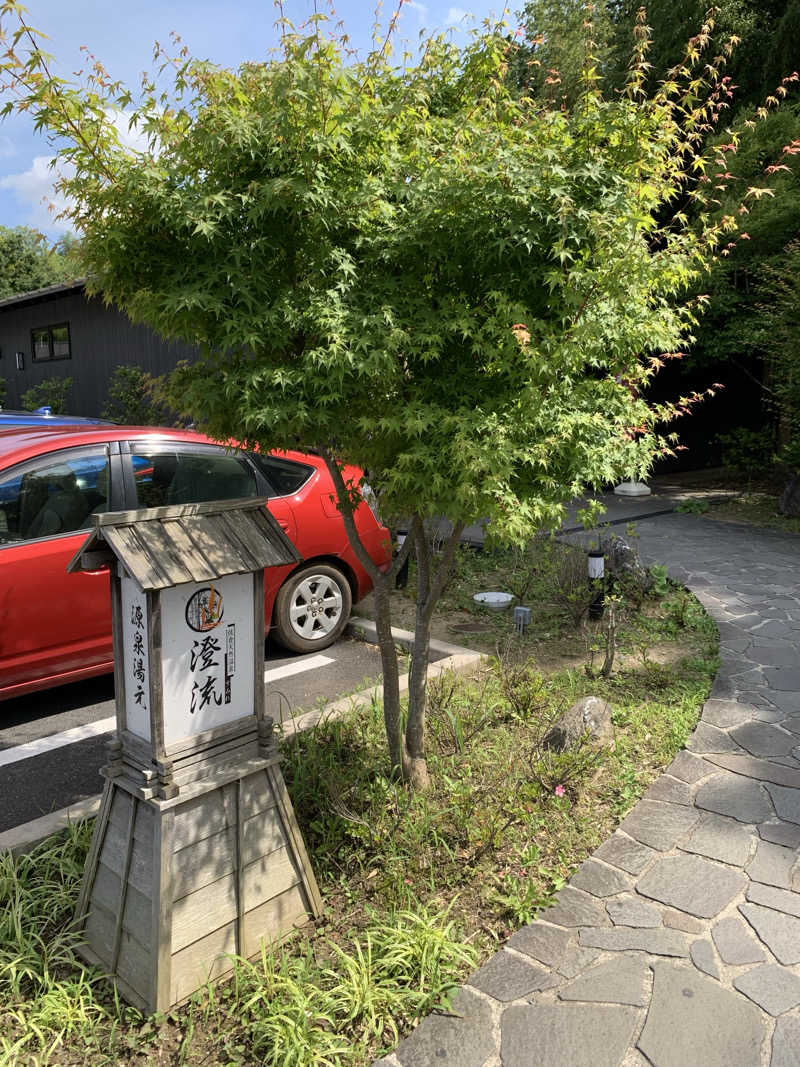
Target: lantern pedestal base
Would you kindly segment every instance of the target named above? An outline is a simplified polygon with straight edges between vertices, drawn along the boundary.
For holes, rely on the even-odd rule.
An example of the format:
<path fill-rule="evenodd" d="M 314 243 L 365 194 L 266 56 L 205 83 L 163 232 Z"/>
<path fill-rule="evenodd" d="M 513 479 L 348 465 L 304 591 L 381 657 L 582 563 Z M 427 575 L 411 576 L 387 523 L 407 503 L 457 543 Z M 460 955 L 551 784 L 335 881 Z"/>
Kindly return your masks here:
<path fill-rule="evenodd" d="M 614 489 L 614 494 L 622 496 L 634 497 L 650 495 L 652 490 L 644 483 L 636 481 L 628 481 L 618 484 Z"/>
<path fill-rule="evenodd" d="M 142 797 L 141 786 L 113 767 L 106 779 L 75 917 L 83 936 L 81 955 L 116 979 L 122 996 L 145 1013 L 164 1012 L 210 981 L 221 978 L 232 970 L 231 954 L 249 957 L 259 953 L 262 942 L 277 943 L 322 910 L 318 889 L 275 754 L 251 759 L 186 786 L 173 798 Z"/>

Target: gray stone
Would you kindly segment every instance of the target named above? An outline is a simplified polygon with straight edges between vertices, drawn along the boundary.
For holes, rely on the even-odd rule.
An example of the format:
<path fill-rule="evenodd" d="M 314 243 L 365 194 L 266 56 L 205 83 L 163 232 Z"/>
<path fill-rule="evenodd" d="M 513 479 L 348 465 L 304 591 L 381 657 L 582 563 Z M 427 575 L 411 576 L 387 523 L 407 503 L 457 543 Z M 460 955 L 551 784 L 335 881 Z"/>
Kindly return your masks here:
<path fill-rule="evenodd" d="M 603 898 L 623 892 L 632 888 L 633 883 L 632 879 L 615 868 L 607 865 L 593 858 L 586 860 L 571 879 L 570 884 L 594 896 Z"/>
<path fill-rule="evenodd" d="M 784 756 L 788 754 L 797 742 L 793 735 L 774 726 L 758 722 L 750 722 L 731 730 L 730 734 L 740 746 L 756 757 Z"/>
<path fill-rule="evenodd" d="M 773 1016 L 780 1015 L 794 1007 L 800 1002 L 800 979 L 784 968 L 774 964 L 764 964 L 734 979 L 733 986 Z"/>
<path fill-rule="evenodd" d="M 468 984 L 502 1002 L 511 1001 L 547 987 L 552 983 L 551 974 L 549 970 L 527 962 L 510 952 L 503 950 L 495 955 L 474 974 L 468 980 Z"/>
<path fill-rule="evenodd" d="M 696 971 L 674 963 L 658 962 L 653 965 L 654 987 L 646 1022 L 637 1045 L 655 1067 L 754 1067 L 761 1062 L 759 1053 L 766 1032 L 758 1009 Z"/>
<path fill-rule="evenodd" d="M 510 938 L 508 945 L 516 950 L 524 953 L 549 967 L 556 967 L 565 955 L 570 939 L 570 935 L 567 931 L 539 920 L 519 930 Z"/>
<path fill-rule="evenodd" d="M 639 841 L 661 851 L 670 850 L 691 831 L 699 818 L 699 812 L 682 806 L 653 801 L 641 800 L 621 824 L 621 829 Z"/>
<path fill-rule="evenodd" d="M 793 965 L 800 962 L 800 918 L 785 914 L 763 906 L 752 904 L 740 904 L 739 909 L 762 940 L 782 964 Z"/>
<path fill-rule="evenodd" d="M 587 696 L 578 701 L 567 710 L 546 734 L 542 743 L 547 747 L 562 751 L 576 744 L 588 733 L 590 740 L 594 743 L 601 745 L 611 744 L 614 739 L 614 730 L 612 720 L 613 710 L 608 702 L 596 696 Z"/>
<path fill-rule="evenodd" d="M 644 794 L 646 800 L 664 801 L 677 804 L 692 805 L 692 791 L 689 785 L 666 774 L 662 774 Z"/>
<path fill-rule="evenodd" d="M 753 882 L 746 889 L 746 897 L 748 901 L 757 904 L 800 918 L 800 893 L 789 890 L 785 890 Z"/>
<path fill-rule="evenodd" d="M 760 648 L 757 653 L 753 653 L 756 657 L 759 663 L 765 666 L 784 667 L 796 667 L 798 660 L 798 654 L 797 649 L 788 644 L 784 645 L 774 644 L 769 647 Z"/>
<path fill-rule="evenodd" d="M 692 785 L 712 772 L 714 768 L 701 758 L 685 750 L 681 750 L 667 769 L 668 773 Z"/>
<path fill-rule="evenodd" d="M 714 979 L 719 980 L 719 970 L 716 961 L 714 950 L 710 941 L 703 939 L 698 939 L 693 942 L 690 949 L 692 961 L 697 968 Z"/>
<path fill-rule="evenodd" d="M 718 728 L 725 729 L 737 726 L 749 721 L 752 716 L 752 708 L 733 700 L 725 700 L 711 699 L 705 702 L 702 714 L 702 720 Z"/>
<path fill-rule="evenodd" d="M 739 965 L 760 962 L 766 959 L 764 952 L 760 945 L 754 938 L 745 924 L 738 917 L 730 916 L 720 920 L 712 928 L 712 937 L 718 953 L 725 963 L 731 965 Z"/>
<path fill-rule="evenodd" d="M 595 856 L 634 875 L 639 875 L 657 854 L 654 850 L 621 833 L 615 833 L 602 844 L 596 851 Z"/>
<path fill-rule="evenodd" d="M 719 914 L 744 887 L 747 881 L 743 874 L 694 855 L 683 855 L 661 859 L 647 874 L 640 879 L 637 888 L 641 894 L 699 917 L 710 918 Z"/>
<path fill-rule="evenodd" d="M 788 668 L 784 667 L 772 668 L 767 667 L 764 672 L 769 685 L 773 689 L 784 692 L 791 692 L 795 693 L 800 691 L 800 668 Z"/>
<path fill-rule="evenodd" d="M 800 849 L 800 826 L 780 821 L 770 821 L 761 824 L 758 828 L 759 834 L 762 839 L 794 849 Z"/>
<path fill-rule="evenodd" d="M 782 888 L 792 888 L 791 872 L 798 858 L 797 854 L 794 850 L 770 842 L 760 841 L 754 859 L 747 865 L 746 870 L 751 880 Z"/>
<path fill-rule="evenodd" d="M 630 957 L 622 956 L 607 963 L 599 964 L 557 994 L 563 1000 L 624 1004 L 642 1007 L 646 1005 L 645 982 L 648 968 L 642 957 Z"/>
<path fill-rule="evenodd" d="M 395 1055 L 404 1067 L 428 1067 L 435 1062 L 454 1067 L 482 1067 L 489 1055 L 496 1051 L 492 1028 L 492 1016 L 489 1004 L 476 994 L 465 988 L 457 993 L 453 999 L 451 1012 L 446 1014 L 434 1014 L 427 1017 L 396 1050 Z"/>
<path fill-rule="evenodd" d="M 800 789 L 794 788 L 786 788 L 769 782 L 766 787 L 772 799 L 778 817 L 791 823 L 800 824 Z"/>
<path fill-rule="evenodd" d="M 784 718 L 784 713 L 770 706 L 765 705 L 755 709 L 754 714 L 755 719 L 762 722 L 774 724 L 780 723 Z"/>
<path fill-rule="evenodd" d="M 800 712 L 800 699 L 796 691 L 783 692 L 771 691 L 769 695 L 770 702 L 779 708 L 789 713 L 796 712 Z"/>
<path fill-rule="evenodd" d="M 695 798 L 696 806 L 725 816 L 729 816 L 745 823 L 760 822 L 772 816 L 772 806 L 763 786 L 747 778 L 729 773 L 719 773 L 701 784 Z"/>
<path fill-rule="evenodd" d="M 687 939 L 681 932 L 672 929 L 662 928 L 653 930 L 624 927 L 614 927 L 613 929 L 593 928 L 582 928 L 579 933 L 579 942 L 583 946 L 609 951 L 642 951 L 652 955 L 686 957 L 690 954 Z"/>
<path fill-rule="evenodd" d="M 683 846 L 684 850 L 737 866 L 743 866 L 748 862 L 753 850 L 754 836 L 742 824 L 731 818 L 715 815 L 706 815 Z"/>
<path fill-rule="evenodd" d="M 695 730 L 687 744 L 688 749 L 700 755 L 710 753 L 722 753 L 736 751 L 737 747 L 735 743 L 726 732 L 701 721 Z"/>
<path fill-rule="evenodd" d="M 581 973 L 597 959 L 600 954 L 597 950 L 588 948 L 579 947 L 567 954 L 557 967 L 558 972 L 566 978 L 570 979 L 575 977 Z"/>
<path fill-rule="evenodd" d="M 631 1042 L 638 1019 L 638 1011 L 633 1007 L 570 1003 L 510 1007 L 504 1012 L 501 1023 L 501 1059 L 504 1067 L 531 1067 L 532 1063 L 583 1067 L 619 1067 Z M 426 1067 L 437 1061 L 429 1059 Z"/>
<path fill-rule="evenodd" d="M 742 754 L 721 754 L 708 756 L 709 761 L 725 769 L 741 775 L 761 781 L 800 789 L 800 770 L 787 768 L 776 764 L 774 760 L 766 761 Z"/>
<path fill-rule="evenodd" d="M 590 926 L 600 926 L 609 924 L 605 909 L 601 901 L 590 895 L 571 886 L 567 885 L 558 893 L 555 904 L 547 909 L 542 915 L 548 922 L 567 927 Z"/>
<path fill-rule="evenodd" d="M 772 1049 L 770 1067 L 800 1067 L 800 1016 L 785 1016 L 777 1021 L 772 1041 Z"/>
<path fill-rule="evenodd" d="M 698 934 L 703 933 L 706 929 L 706 924 L 702 921 L 680 911 L 666 907 L 662 907 L 662 917 L 664 925 L 668 927 L 690 933 Z"/>
<path fill-rule="evenodd" d="M 614 925 L 641 928 L 656 928 L 661 926 L 661 916 L 659 910 L 654 906 L 637 897 L 631 896 L 624 896 L 607 902 L 606 909 Z"/>

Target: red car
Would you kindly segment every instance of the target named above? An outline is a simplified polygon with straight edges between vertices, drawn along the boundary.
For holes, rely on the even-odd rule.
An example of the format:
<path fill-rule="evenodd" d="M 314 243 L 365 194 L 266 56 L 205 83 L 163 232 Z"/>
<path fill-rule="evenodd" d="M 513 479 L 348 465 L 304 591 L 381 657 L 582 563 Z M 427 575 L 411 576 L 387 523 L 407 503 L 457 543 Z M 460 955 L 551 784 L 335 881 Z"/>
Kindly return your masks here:
<path fill-rule="evenodd" d="M 268 626 L 283 646 L 300 653 L 325 648 L 337 638 L 346 624 L 352 604 L 369 592 L 372 582 L 354 554 L 333 498 L 333 484 L 321 458 L 296 452 L 260 454 L 231 451 L 192 431 L 134 427 L 77 425 L 65 427 L 22 427 L 0 430 L 0 700 L 113 671 L 109 582 L 107 572 L 67 574 L 66 566 L 84 541 L 94 513 L 253 496 L 269 497 L 268 507 L 303 556 L 302 564 L 267 570 L 265 606 Z M 391 565 L 390 535 L 364 502 L 356 511 L 356 523 L 369 554 L 383 570 Z M 360 476 L 353 467 L 346 476 Z"/>

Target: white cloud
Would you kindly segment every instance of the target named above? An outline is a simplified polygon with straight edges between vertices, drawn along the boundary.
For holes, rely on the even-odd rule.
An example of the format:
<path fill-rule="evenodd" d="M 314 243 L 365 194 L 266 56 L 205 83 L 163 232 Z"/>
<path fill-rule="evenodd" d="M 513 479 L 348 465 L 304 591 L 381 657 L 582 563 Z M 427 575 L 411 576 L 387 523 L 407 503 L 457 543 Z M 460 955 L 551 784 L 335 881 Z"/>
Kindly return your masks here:
<path fill-rule="evenodd" d="M 448 11 L 444 21 L 446 26 L 452 26 L 461 23 L 467 19 L 472 17 L 468 11 L 456 6 L 451 6 Z"/>
<path fill-rule="evenodd" d="M 17 149 L 10 137 L 7 135 L 0 135 L 0 158 L 10 158 L 17 154 Z"/>
<path fill-rule="evenodd" d="M 59 220 L 56 216 L 68 206 L 68 201 L 54 190 L 54 182 L 57 178 L 57 172 L 50 167 L 51 156 L 36 156 L 29 169 L 21 173 L 8 175 L 0 179 L 0 189 L 11 191 L 25 213 L 24 219 L 25 223 L 49 234 L 61 235 L 71 229 L 70 223 L 63 219 Z"/>
<path fill-rule="evenodd" d="M 56 217 L 70 205 L 70 201 L 53 188 L 60 170 L 69 174 L 69 166 L 52 168 L 50 164 L 52 157 L 43 155 L 34 158 L 28 170 L 0 178 L 0 190 L 7 190 L 16 198 L 22 211 L 24 223 L 40 230 L 52 237 L 57 237 L 73 228 L 69 220 Z M 116 130 L 122 146 L 136 152 L 145 152 L 148 148 L 146 137 L 135 126 L 129 130 L 130 115 L 123 111 L 108 109 L 108 117 Z M 4 155 L 2 138 L 0 138 L 0 158 Z"/>
<path fill-rule="evenodd" d="M 402 10 L 410 9 L 416 13 L 419 24 L 422 26 L 428 17 L 429 9 L 427 5 L 416 0 L 405 0 Z"/>

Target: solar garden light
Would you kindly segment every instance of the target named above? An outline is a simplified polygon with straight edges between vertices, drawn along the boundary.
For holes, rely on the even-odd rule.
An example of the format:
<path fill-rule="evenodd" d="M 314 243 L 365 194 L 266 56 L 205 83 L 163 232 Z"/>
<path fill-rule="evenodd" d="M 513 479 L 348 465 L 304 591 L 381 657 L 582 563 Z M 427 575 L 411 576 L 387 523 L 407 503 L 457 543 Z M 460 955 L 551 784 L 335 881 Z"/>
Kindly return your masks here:
<path fill-rule="evenodd" d="M 590 618 L 596 620 L 602 618 L 604 611 L 605 554 L 601 548 L 588 550 L 588 576 L 591 585 L 597 588 L 597 593 L 589 607 L 588 613 Z"/>
<path fill-rule="evenodd" d="M 279 766 L 272 721 L 265 713 L 264 658 L 264 568 L 297 563 L 302 558 L 259 498 L 136 510 L 94 516 L 95 528 L 68 567 L 69 571 L 109 569 L 115 670 L 116 732 L 103 773 L 105 783 L 76 911 L 82 956 L 114 978 L 122 996 L 147 1014 L 166 1011 L 233 967 L 232 956 L 252 956 L 322 910 L 319 893 Z"/>
<path fill-rule="evenodd" d="M 531 608 L 523 606 L 515 606 L 513 615 L 514 619 L 514 623 L 517 634 L 522 635 L 524 634 L 531 620 L 532 613 Z"/>

